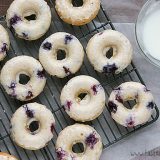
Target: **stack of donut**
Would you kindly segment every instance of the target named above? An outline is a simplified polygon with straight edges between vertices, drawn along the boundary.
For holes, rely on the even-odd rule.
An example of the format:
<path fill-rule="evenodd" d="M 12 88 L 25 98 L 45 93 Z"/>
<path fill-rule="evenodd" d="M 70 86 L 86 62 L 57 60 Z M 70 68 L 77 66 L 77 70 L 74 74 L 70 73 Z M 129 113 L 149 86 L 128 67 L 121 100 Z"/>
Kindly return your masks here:
<path fill-rule="evenodd" d="M 1 83 L 8 95 L 21 101 L 28 101 L 33 99 L 39 95 L 45 87 L 46 81 L 45 71 L 52 76 L 60 78 L 64 78 L 77 72 L 83 64 L 84 54 L 84 50 L 82 45 L 78 39 L 72 34 L 63 32 L 59 32 L 51 35 L 42 42 L 39 51 L 39 61 L 32 57 L 23 55 L 15 57 L 6 62 L 1 71 L 0 78 Z M 50 110 L 45 106 L 36 102 L 34 103 L 28 103 L 18 108 L 11 118 L 11 136 L 14 142 L 21 147 L 30 150 L 37 150 L 46 146 L 53 137 L 56 124 L 54 116 Z M 85 75 L 80 75 L 69 80 L 67 84 L 63 87 L 60 97 L 60 101 L 69 117 L 73 119 L 77 122 L 82 122 L 91 121 L 99 117 L 105 108 L 106 98 L 104 89 L 98 80 L 92 77 Z M 153 96 L 149 90 L 143 85 L 137 82 L 127 82 L 122 84 L 113 90 L 109 98 L 107 107 L 110 112 L 113 119 L 118 123 L 126 127 L 133 127 L 147 122 L 151 116 L 155 105 Z M 119 74 L 131 63 L 133 50 L 130 42 L 121 32 L 110 30 L 106 30 L 96 34 L 89 40 L 86 49 L 87 56 L 91 64 L 97 72 L 108 74 Z M 49 28 L 51 23 L 51 11 L 45 0 L 14 0 L 8 9 L 6 17 L 7 24 L 11 31 L 15 33 L 20 38 L 27 40 L 36 40 L 43 36 Z M 67 127 L 60 132 L 56 144 L 56 151 L 58 160 L 69 160 L 77 159 L 84 160 L 88 159 L 93 160 L 99 160 L 102 150 L 102 139 L 96 130 L 90 126 L 77 123 Z M 100 8 L 100 0 L 85 0 L 81 6 L 77 6 L 71 3 L 71 0 L 55 0 L 55 7 L 58 14 L 63 21 L 70 24 L 80 26 L 88 23 L 96 17 Z M 4 27 L 0 25 L 0 61 L 4 59 L 9 49 L 10 43 L 9 36 Z M 72 151 L 73 145 L 80 142 L 84 147 L 84 152 L 79 154 Z M 136 100 L 136 105 L 131 109 L 124 107 L 124 102 L 130 100 Z M 0 152 L 0 159 L 7 160 L 17 160 L 13 156 Z M 20 83 L 20 77 L 22 74 L 29 77 L 29 81 L 25 84 Z M 59 51 L 65 52 L 65 56 L 62 60 L 58 58 Z M 107 57 L 112 49 L 112 53 L 111 57 Z M 27 20 L 32 17 L 34 19 Z"/>

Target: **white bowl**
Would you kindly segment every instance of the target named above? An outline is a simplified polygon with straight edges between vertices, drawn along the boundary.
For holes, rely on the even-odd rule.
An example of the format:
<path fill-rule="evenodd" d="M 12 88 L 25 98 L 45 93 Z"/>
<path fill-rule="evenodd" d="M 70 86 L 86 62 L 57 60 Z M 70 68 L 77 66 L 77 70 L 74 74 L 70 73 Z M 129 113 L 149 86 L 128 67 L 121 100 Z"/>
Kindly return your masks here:
<path fill-rule="evenodd" d="M 136 24 L 136 37 L 138 44 L 142 51 L 142 53 L 145 57 L 150 62 L 155 65 L 159 67 L 160 67 L 160 57 L 159 59 L 151 53 L 148 50 L 145 44 L 144 45 L 143 35 L 142 35 L 144 28 L 144 23 L 147 17 L 151 14 L 156 10 L 159 9 L 160 11 L 160 0 L 148 0 L 144 5 L 141 10 L 138 17 Z M 159 36 L 159 46 L 160 44 L 160 34 Z M 149 31 L 152 32 L 152 31 L 153 30 Z M 159 18 L 160 20 L 160 17 Z"/>

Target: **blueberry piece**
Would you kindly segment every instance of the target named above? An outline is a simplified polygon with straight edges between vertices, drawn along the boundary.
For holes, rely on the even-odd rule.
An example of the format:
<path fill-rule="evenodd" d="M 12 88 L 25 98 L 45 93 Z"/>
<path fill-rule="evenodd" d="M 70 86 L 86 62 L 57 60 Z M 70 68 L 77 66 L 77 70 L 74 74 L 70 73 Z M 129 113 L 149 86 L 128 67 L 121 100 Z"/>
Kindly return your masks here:
<path fill-rule="evenodd" d="M 7 50 L 7 44 L 5 43 L 3 43 L 3 45 L 1 49 L 1 52 L 6 52 Z"/>
<path fill-rule="evenodd" d="M 65 38 L 65 44 L 67 45 L 73 38 L 73 36 L 71 35 L 66 35 Z"/>
<path fill-rule="evenodd" d="M 63 65 L 64 72 L 65 70 L 66 75 L 68 75 L 72 74 L 69 68 L 68 68 L 64 66 Z"/>
<path fill-rule="evenodd" d="M 18 21 L 21 21 L 21 18 L 15 14 L 12 18 L 11 17 L 9 24 L 10 22 L 10 26 L 12 26 L 16 24 L 17 24 Z"/>
<path fill-rule="evenodd" d="M 33 97 L 33 93 L 30 91 L 28 91 L 28 93 L 26 97 L 26 99 L 29 99 Z"/>
<path fill-rule="evenodd" d="M 44 78 L 45 77 L 45 73 L 44 69 L 42 70 L 38 70 L 37 73 L 38 78 Z"/>
<path fill-rule="evenodd" d="M 153 109 L 155 107 L 155 103 L 152 101 L 153 102 L 149 102 L 147 106 L 148 109 Z"/>
<path fill-rule="evenodd" d="M 14 82 L 12 82 L 8 88 L 11 89 L 15 89 L 16 87 L 16 83 Z"/>
<path fill-rule="evenodd" d="M 67 101 L 65 105 L 64 106 L 65 110 L 66 110 L 70 111 L 72 103 L 71 101 Z"/>
<path fill-rule="evenodd" d="M 52 134 L 54 131 L 54 123 L 52 123 L 51 125 L 51 129 L 50 127 Z"/>
<path fill-rule="evenodd" d="M 96 133 L 95 132 L 91 133 L 87 138 L 86 136 L 85 143 L 85 144 L 91 148 L 92 150 L 94 147 L 94 145 L 100 140 L 96 137 Z"/>
<path fill-rule="evenodd" d="M 28 106 L 29 105 L 24 105 L 23 107 L 25 110 L 25 112 L 28 118 L 33 118 L 34 117 L 34 113 L 32 109 L 31 111 Z"/>
<path fill-rule="evenodd" d="M 98 89 L 103 87 L 99 84 L 100 85 L 93 85 L 91 88 L 94 93 L 95 96 L 98 92 Z"/>
<path fill-rule="evenodd" d="M 103 72 L 106 73 L 116 73 L 114 72 L 118 69 L 116 65 L 115 66 L 115 62 L 114 64 L 110 65 L 109 64 L 103 67 Z"/>
<path fill-rule="evenodd" d="M 56 152 L 58 160 L 64 160 L 64 157 L 67 155 L 66 150 L 65 152 L 62 148 L 58 148 L 57 150 L 56 148 Z"/>
<path fill-rule="evenodd" d="M 108 103 L 109 111 L 113 113 L 116 113 L 117 111 L 117 106 L 114 102 L 110 101 Z"/>
<path fill-rule="evenodd" d="M 132 117 L 133 116 L 129 117 L 126 121 L 127 128 L 128 127 L 134 127 L 135 123 L 135 122 Z"/>
<path fill-rule="evenodd" d="M 47 50 L 51 50 L 52 46 L 53 45 L 49 42 L 46 42 L 42 45 L 43 49 Z"/>
<path fill-rule="evenodd" d="M 116 96 L 116 100 L 121 103 L 123 103 L 123 99 L 122 98 L 119 94 L 119 92 Z"/>

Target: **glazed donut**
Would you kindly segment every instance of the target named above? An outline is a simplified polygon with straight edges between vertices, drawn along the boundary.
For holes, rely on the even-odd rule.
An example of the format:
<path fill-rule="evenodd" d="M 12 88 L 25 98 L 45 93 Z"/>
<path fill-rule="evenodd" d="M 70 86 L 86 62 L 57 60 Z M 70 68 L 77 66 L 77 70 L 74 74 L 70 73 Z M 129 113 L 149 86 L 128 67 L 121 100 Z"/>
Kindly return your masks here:
<path fill-rule="evenodd" d="M 71 0 L 56 0 L 55 3 L 56 4 L 55 7 L 61 19 L 67 23 L 78 26 L 86 24 L 93 20 L 97 15 L 99 11 L 100 7 L 100 0 L 83 0 L 83 5 L 79 7 L 74 7 Z"/>
<path fill-rule="evenodd" d="M 54 128 L 55 124 L 55 120 L 52 114 L 52 112 L 43 105 L 36 103 L 29 103 L 20 107 L 13 115 L 11 119 L 11 136 L 14 142 L 21 147 L 30 150 L 37 150 L 47 145 L 47 144 L 53 137 Z"/>
<path fill-rule="evenodd" d="M 133 127 L 144 123 L 148 121 L 151 116 L 155 105 L 154 101 L 153 96 L 149 90 L 143 85 L 137 82 L 127 82 L 120 85 L 120 86 L 113 90 L 109 98 L 108 106 L 111 113 L 113 119 L 118 123 L 126 127 Z M 123 102 L 130 100 L 134 100 L 135 99 L 136 100 L 136 104 L 134 105 L 132 109 L 128 109 L 124 106 Z"/>
<path fill-rule="evenodd" d="M 0 61 L 1 61 L 5 58 L 6 54 L 6 53 L 9 49 L 10 43 L 9 36 L 7 32 L 3 26 L 1 24 L 0 26 Z"/>
<path fill-rule="evenodd" d="M 32 57 L 26 56 L 18 56 L 6 62 L 1 71 L 0 80 L 1 78 L 1 83 L 8 94 L 12 97 L 22 101 L 27 101 L 32 99 L 39 95 L 42 92 L 46 82 L 46 79 L 44 74 L 44 70 L 39 62 L 40 61 L 38 61 Z M 22 75 L 22 74 L 26 75 L 30 77 L 30 80 L 26 83 L 28 84 L 22 84 L 18 81 L 20 81 L 20 75 Z"/>
<path fill-rule="evenodd" d="M 62 90 L 60 98 L 61 102 L 61 105 L 64 106 L 65 110 L 70 117 L 77 121 L 85 122 L 86 121 L 90 121 L 98 117 L 102 112 L 104 108 L 105 104 L 105 93 L 103 88 L 99 82 L 96 79 L 89 76 L 82 75 L 73 78 L 70 80 L 68 82 L 64 87 Z"/>
<path fill-rule="evenodd" d="M 106 31 L 97 34 L 91 38 L 88 44 L 86 49 L 88 58 L 89 58 L 90 63 L 91 63 L 96 71 L 106 73 L 115 73 L 117 74 L 121 72 L 131 63 L 132 57 L 132 47 L 129 41 L 123 34 L 113 30 L 104 30 Z M 107 58 L 107 54 L 110 49 L 113 49 L 113 54 L 111 58 Z"/>
<path fill-rule="evenodd" d="M 74 124 L 74 125 L 66 127 L 65 129 L 61 131 L 57 139 L 56 146 L 56 151 L 58 160 L 71 160 L 75 159 L 80 160 L 99 160 L 102 152 L 102 143 L 100 135 L 98 134 L 96 130 L 88 125 L 78 124 Z M 84 147 L 84 152 L 82 153 L 74 153 L 72 150 L 73 145 L 78 143 L 82 143 Z"/>
<path fill-rule="evenodd" d="M 83 47 L 79 41 L 76 37 L 67 33 L 62 32 L 58 32 L 58 33 L 53 34 L 44 41 L 41 46 L 39 52 L 39 59 L 41 63 L 47 72 L 51 75 L 56 76 L 60 78 L 63 78 L 71 74 L 73 74 L 77 72 L 83 63 L 84 53 Z M 66 55 L 64 59 L 60 60 L 57 59 L 59 49 L 65 51 Z"/>
<path fill-rule="evenodd" d="M 6 153 L 0 152 L 0 160 L 17 160 L 17 158 L 15 158 L 15 157 L 11 155 Z"/>
<path fill-rule="evenodd" d="M 8 27 L 13 29 L 18 36 L 18 37 L 22 38 L 26 40 L 35 40 L 39 38 L 45 34 L 49 28 L 49 27 L 51 23 L 51 12 L 49 7 L 45 1 L 43 0 L 14 0 L 10 6 L 7 12 L 6 18 Z M 32 16 L 30 15 L 35 15 L 36 17 L 36 18 L 28 21 L 26 17 Z"/>

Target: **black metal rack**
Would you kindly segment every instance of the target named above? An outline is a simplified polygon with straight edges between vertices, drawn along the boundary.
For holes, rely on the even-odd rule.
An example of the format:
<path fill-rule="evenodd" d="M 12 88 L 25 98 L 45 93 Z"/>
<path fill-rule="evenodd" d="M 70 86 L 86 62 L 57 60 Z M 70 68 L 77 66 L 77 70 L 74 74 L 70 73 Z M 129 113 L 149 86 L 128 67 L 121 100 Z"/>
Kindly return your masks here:
<path fill-rule="evenodd" d="M 19 147 L 11 140 L 9 130 L 10 123 L 10 119 L 12 115 L 16 110 L 19 107 L 24 103 L 10 98 L 5 92 L 1 85 L 0 88 L 0 147 L 0 151 L 7 152 L 16 156 L 17 158 L 25 160 L 30 160 L 34 159 L 41 160 L 52 160 L 56 159 L 55 148 L 55 144 L 58 134 L 62 129 L 71 124 L 76 123 L 71 119 L 70 119 L 61 106 L 59 100 L 59 96 L 62 88 L 67 81 L 74 76 L 82 74 L 89 75 L 95 78 L 100 81 L 106 92 L 107 99 L 113 88 L 127 81 L 136 81 L 145 84 L 133 63 L 126 69 L 120 74 L 116 75 L 112 74 L 110 75 L 106 75 L 96 72 L 90 64 L 85 55 L 85 59 L 83 65 L 78 73 L 64 79 L 60 79 L 47 75 L 47 83 L 43 93 L 41 93 L 39 97 L 34 100 L 47 106 L 51 110 L 54 115 L 56 120 L 55 135 L 51 142 L 44 148 L 40 150 L 36 151 L 31 151 L 25 150 Z M 24 54 L 38 58 L 38 50 L 40 45 L 44 39 L 53 33 L 60 31 L 68 32 L 75 35 L 81 42 L 85 48 L 88 41 L 94 34 L 102 31 L 106 29 L 115 29 L 113 25 L 105 11 L 101 5 L 101 9 L 96 19 L 95 19 L 90 23 L 86 25 L 78 27 L 69 25 L 61 21 L 56 12 L 54 8 L 52 8 L 52 23 L 50 28 L 46 35 L 41 38 L 40 40 L 31 42 L 25 41 L 16 37 L 9 29 L 7 29 L 10 35 L 11 41 L 11 48 L 7 57 L 4 62 L 0 62 L 0 69 L 7 60 L 15 56 L 22 55 Z M 156 106 L 150 121 L 143 125 L 138 126 L 133 128 L 126 128 L 121 126 L 114 122 L 110 115 L 106 105 L 104 112 L 96 120 L 87 123 L 95 128 L 100 134 L 103 140 L 104 148 L 108 147 L 117 142 L 121 140 L 131 134 L 149 125 L 157 120 L 159 116 L 159 112 Z M 0 23 L 7 28 L 6 24 L 2 16 Z M 128 107 L 133 106 L 134 102 L 128 102 Z M 50 1 L 51 5 L 54 6 L 54 2 Z M 82 148 L 77 148 L 78 150 Z"/>

